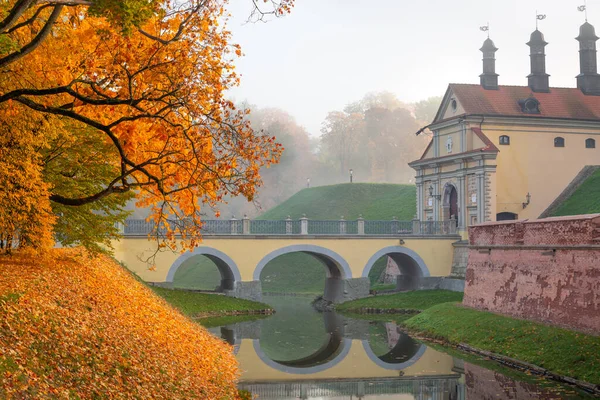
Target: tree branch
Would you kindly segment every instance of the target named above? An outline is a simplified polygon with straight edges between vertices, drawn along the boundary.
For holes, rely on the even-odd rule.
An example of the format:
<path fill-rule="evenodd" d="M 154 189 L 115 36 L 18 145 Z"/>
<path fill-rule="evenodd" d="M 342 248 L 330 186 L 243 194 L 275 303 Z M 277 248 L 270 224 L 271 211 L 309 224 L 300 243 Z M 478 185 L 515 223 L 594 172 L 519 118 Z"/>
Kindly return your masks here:
<path fill-rule="evenodd" d="M 12 53 L 0 59 L 0 68 L 5 66 L 9 64 L 14 61 L 23 57 L 31 52 L 40 45 L 43 40 L 50 34 L 52 27 L 58 18 L 64 6 L 62 5 L 56 5 L 54 9 L 45 25 L 35 38 L 29 43 L 24 46 L 18 51 Z"/>

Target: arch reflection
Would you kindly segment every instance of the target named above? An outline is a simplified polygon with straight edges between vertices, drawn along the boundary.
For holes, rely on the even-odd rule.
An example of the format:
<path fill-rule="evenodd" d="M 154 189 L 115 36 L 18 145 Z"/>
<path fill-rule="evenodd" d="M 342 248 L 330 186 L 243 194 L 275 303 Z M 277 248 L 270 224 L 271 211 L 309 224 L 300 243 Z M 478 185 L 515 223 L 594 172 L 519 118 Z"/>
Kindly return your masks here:
<path fill-rule="evenodd" d="M 383 354 L 376 354 L 373 350 L 372 345 L 369 340 L 362 340 L 363 347 L 368 357 L 377 365 L 382 368 L 390 370 L 402 370 L 412 365 L 418 361 L 426 350 L 426 346 L 414 340 L 406 334 L 398 330 L 397 324 L 392 323 L 384 323 L 387 335 L 386 339 L 391 348 Z"/>

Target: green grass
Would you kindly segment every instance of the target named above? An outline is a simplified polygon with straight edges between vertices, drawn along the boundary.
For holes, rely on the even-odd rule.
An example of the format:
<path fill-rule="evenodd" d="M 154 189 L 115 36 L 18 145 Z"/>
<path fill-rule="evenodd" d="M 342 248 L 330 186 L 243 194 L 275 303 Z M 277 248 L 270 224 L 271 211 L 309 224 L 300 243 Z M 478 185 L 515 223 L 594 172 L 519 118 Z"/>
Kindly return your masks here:
<path fill-rule="evenodd" d="M 213 290 L 220 285 L 221 279 L 220 273 L 216 266 L 211 260 L 204 256 L 194 256 L 183 263 L 176 271 L 173 282 L 173 287 L 184 289 Z"/>
<path fill-rule="evenodd" d="M 303 189 L 281 204 L 269 210 L 259 217 L 259 219 L 270 220 L 286 219 L 288 215 L 293 219 L 299 219 L 305 214 L 308 218 L 318 220 L 337 220 L 342 216 L 348 220 L 355 220 L 362 214 L 363 218 L 370 220 L 391 220 L 394 216 L 401 220 L 412 220 L 416 212 L 416 188 L 412 185 L 353 183 Z"/>
<path fill-rule="evenodd" d="M 554 212 L 553 216 L 563 216 L 600 213 L 600 168 L 586 180 L 569 198 L 562 203 L 558 209 Z"/>
<path fill-rule="evenodd" d="M 357 310 L 364 307 L 368 308 L 391 309 L 400 309 L 421 311 L 429 308 L 437 304 L 456 301 L 462 301 L 463 293 L 444 290 L 424 290 L 422 291 L 405 292 L 386 295 L 374 296 L 343 303 L 337 306 L 335 310 L 342 311 L 346 311 Z"/>
<path fill-rule="evenodd" d="M 271 307 L 266 304 L 240 299 L 230 297 L 222 295 L 198 293 L 180 290 L 174 290 L 157 287 L 152 287 L 153 291 L 185 315 L 194 316 L 202 313 L 244 311 L 270 309 Z"/>
<path fill-rule="evenodd" d="M 315 294 L 315 295 L 322 294 L 324 290 L 326 275 L 326 270 L 322 263 L 309 254 L 301 253 L 290 253 L 278 257 L 267 264 L 263 270 L 260 278 L 263 292 L 282 293 Z"/>
<path fill-rule="evenodd" d="M 422 332 L 428 336 L 446 339 L 452 344 L 465 343 L 476 348 L 500 354 L 543 367 L 555 373 L 596 384 L 600 384 L 600 337 L 593 336 L 523 320 L 519 320 L 490 313 L 465 308 L 455 303 L 444 303 L 432 307 L 404 322 L 405 326 L 412 330 Z"/>

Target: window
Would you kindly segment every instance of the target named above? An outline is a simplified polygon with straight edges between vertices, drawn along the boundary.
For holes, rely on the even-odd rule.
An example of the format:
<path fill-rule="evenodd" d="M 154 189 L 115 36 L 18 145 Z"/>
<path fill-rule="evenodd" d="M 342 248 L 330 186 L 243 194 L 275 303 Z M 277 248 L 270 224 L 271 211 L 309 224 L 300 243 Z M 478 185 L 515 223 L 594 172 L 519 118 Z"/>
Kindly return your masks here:
<path fill-rule="evenodd" d="M 456 112 L 457 108 L 457 103 L 456 99 L 452 99 L 451 101 L 451 105 L 452 111 Z"/>
<path fill-rule="evenodd" d="M 590 139 L 586 139 L 585 143 L 585 147 L 589 149 L 594 149 L 596 146 L 595 139 L 589 138 Z"/>
<path fill-rule="evenodd" d="M 530 114 L 539 114 L 540 112 L 540 103 L 536 98 L 532 97 L 528 98 L 519 100 L 518 103 L 520 106 L 523 113 Z"/>
<path fill-rule="evenodd" d="M 565 142 L 564 138 L 560 137 L 556 137 L 554 140 L 554 147 L 565 147 Z"/>
<path fill-rule="evenodd" d="M 518 215 L 514 213 L 508 212 L 501 212 L 503 213 L 498 213 L 495 220 L 500 221 L 516 220 L 518 219 Z"/>
<path fill-rule="evenodd" d="M 499 139 L 499 144 L 502 145 L 510 145 L 510 137 L 505 135 L 501 135 Z"/>

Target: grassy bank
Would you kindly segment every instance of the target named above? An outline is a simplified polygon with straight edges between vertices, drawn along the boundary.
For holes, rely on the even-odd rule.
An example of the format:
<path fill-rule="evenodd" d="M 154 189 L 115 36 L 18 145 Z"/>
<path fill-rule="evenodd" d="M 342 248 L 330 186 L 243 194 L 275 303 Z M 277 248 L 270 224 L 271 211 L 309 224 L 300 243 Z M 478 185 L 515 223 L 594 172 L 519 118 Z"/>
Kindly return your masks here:
<path fill-rule="evenodd" d="M 370 297 L 343 303 L 337 306 L 336 310 L 343 312 L 359 312 L 364 308 L 387 309 L 398 309 L 420 311 L 425 310 L 437 304 L 449 302 L 462 301 L 463 293 L 441 290 L 426 290 L 420 291 L 397 293 L 389 295 L 383 295 Z"/>
<path fill-rule="evenodd" d="M 553 214 L 553 216 L 565 216 L 587 214 L 600 213 L 600 170 L 598 170 L 588 178 L 586 180 L 569 198 L 565 200 Z"/>
<path fill-rule="evenodd" d="M 416 188 L 412 185 L 353 183 L 303 189 L 281 204 L 269 210 L 259 217 L 259 219 L 272 220 L 285 219 L 288 215 L 295 219 L 299 219 L 304 213 L 309 219 L 336 220 L 342 216 L 349 221 L 355 219 L 362 215 L 365 219 L 376 220 L 390 220 L 395 216 L 400 220 L 410 220 L 414 217 L 416 210 Z"/>
<path fill-rule="evenodd" d="M 600 384 L 600 338 L 576 332 L 531 322 L 465 308 L 455 303 L 445 303 L 434 306 L 407 320 L 402 323 L 412 331 L 421 333 L 428 337 L 443 339 L 453 345 L 464 343 L 470 346 L 527 362 L 549 370 L 555 373 L 595 384 Z"/>
<path fill-rule="evenodd" d="M 242 314 L 256 312 L 263 310 L 271 310 L 271 307 L 266 304 L 252 301 L 235 298 L 217 294 L 209 294 L 180 290 L 174 290 L 157 287 L 153 287 L 152 290 L 161 297 L 184 314 L 192 317 L 214 315 L 218 315 L 222 316 L 227 314 L 236 313 Z"/>

